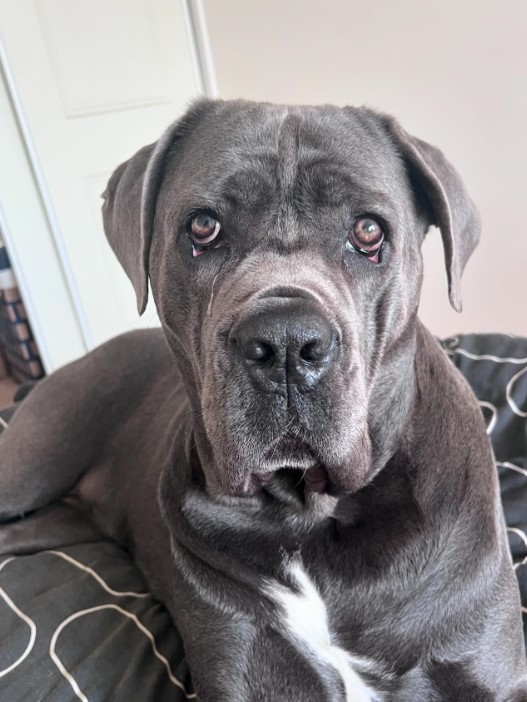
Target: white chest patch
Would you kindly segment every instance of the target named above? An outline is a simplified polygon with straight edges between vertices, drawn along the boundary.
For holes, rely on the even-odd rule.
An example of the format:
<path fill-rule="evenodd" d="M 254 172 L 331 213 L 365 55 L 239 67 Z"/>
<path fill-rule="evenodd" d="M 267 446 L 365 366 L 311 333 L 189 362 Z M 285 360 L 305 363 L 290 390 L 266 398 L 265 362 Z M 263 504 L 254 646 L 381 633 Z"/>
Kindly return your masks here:
<path fill-rule="evenodd" d="M 285 632 L 295 646 L 316 668 L 317 664 L 331 667 L 339 674 L 344 686 L 347 702 L 382 702 L 383 697 L 365 682 L 358 671 L 374 671 L 379 667 L 377 663 L 360 657 L 355 657 L 333 642 L 328 624 L 327 609 L 319 592 L 300 562 L 296 561 L 290 567 L 289 573 L 298 588 L 298 593 L 274 581 L 268 581 L 265 587 L 265 594 L 277 603 L 283 611 Z"/>

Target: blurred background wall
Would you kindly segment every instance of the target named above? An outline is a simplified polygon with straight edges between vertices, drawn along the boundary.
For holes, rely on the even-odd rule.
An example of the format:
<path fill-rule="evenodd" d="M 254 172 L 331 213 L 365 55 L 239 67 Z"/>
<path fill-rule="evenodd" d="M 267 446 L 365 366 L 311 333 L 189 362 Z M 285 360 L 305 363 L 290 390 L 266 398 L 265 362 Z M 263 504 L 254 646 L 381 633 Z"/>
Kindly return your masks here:
<path fill-rule="evenodd" d="M 420 315 L 435 334 L 446 335 L 461 331 L 500 331 L 527 335 L 527 224 L 523 207 L 527 198 L 527 0 L 207 0 L 203 0 L 220 97 L 300 103 L 366 104 L 396 115 L 408 131 L 439 146 L 460 171 L 483 217 L 483 239 L 467 268 L 463 283 L 464 310 L 461 316 L 449 308 L 439 233 L 432 229 L 425 245 L 425 283 Z"/>

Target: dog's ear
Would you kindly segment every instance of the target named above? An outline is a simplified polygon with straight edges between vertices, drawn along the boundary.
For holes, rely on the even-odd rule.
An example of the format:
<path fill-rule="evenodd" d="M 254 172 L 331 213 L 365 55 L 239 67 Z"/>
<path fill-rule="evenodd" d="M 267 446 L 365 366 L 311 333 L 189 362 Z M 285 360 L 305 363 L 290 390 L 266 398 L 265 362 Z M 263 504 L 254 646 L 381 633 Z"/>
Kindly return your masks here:
<path fill-rule="evenodd" d="M 143 148 L 114 171 L 102 196 L 104 202 L 102 206 L 104 229 L 110 245 L 133 285 L 136 293 L 139 315 L 144 312 L 148 298 L 148 266 L 150 247 L 158 193 L 162 183 L 167 155 L 171 150 L 172 145 L 190 132 L 213 101 L 203 99 L 195 102 L 182 118 L 171 125 L 157 142 Z"/>
<path fill-rule="evenodd" d="M 480 219 L 475 207 L 467 193 L 459 174 L 447 160 L 439 149 L 406 133 L 396 120 L 388 116 L 383 116 L 389 132 L 409 166 L 409 173 L 417 191 L 421 195 L 430 217 L 430 223 L 439 227 L 442 237 L 449 290 L 450 303 L 455 310 L 461 311 L 461 297 L 460 280 L 467 261 L 479 241 L 480 229 Z"/>

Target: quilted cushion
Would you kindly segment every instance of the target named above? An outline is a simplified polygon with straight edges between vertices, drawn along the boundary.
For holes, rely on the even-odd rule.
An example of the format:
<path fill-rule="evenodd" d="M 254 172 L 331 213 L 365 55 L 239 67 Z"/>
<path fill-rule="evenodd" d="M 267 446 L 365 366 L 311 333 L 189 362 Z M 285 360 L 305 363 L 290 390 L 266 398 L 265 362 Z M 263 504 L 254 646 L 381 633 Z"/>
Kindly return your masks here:
<path fill-rule="evenodd" d="M 510 546 L 521 591 L 523 622 L 527 641 L 527 339 L 509 335 L 487 334 L 471 334 L 447 339 L 442 344 L 454 363 L 468 381 L 478 399 L 487 424 L 487 430 L 495 455 Z"/>

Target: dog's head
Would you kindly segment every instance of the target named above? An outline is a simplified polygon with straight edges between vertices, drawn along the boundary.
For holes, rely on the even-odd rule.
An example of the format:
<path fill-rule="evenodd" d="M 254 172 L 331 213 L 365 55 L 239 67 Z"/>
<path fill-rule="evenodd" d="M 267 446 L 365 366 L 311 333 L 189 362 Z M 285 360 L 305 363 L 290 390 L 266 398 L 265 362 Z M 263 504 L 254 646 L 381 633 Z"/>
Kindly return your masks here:
<path fill-rule="evenodd" d="M 360 489 L 392 455 L 412 404 L 416 317 L 422 276 L 421 244 L 431 223 L 439 227 L 443 241 L 451 304 L 460 309 L 460 276 L 479 236 L 479 221 L 458 175 L 439 150 L 408 135 L 395 120 L 364 108 L 289 107 L 243 102 L 199 101 L 154 144 L 144 148 L 112 174 L 103 205 L 105 229 L 111 245 L 136 289 L 139 311 L 145 310 L 149 280 L 169 345 L 178 359 L 195 413 L 195 441 L 209 492 L 248 495 L 277 480 L 300 484 L 306 493 Z"/>

